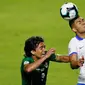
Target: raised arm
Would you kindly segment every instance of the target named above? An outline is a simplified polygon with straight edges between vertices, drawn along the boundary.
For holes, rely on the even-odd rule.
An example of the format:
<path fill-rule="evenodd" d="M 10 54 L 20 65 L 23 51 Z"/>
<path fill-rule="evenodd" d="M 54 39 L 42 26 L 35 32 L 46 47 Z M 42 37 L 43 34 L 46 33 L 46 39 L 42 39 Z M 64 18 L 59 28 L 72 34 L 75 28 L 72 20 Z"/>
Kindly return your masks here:
<path fill-rule="evenodd" d="M 62 62 L 66 63 L 70 62 L 70 60 L 69 56 L 65 55 L 57 55 L 56 58 L 57 63 L 58 62 Z"/>
<path fill-rule="evenodd" d="M 46 59 L 50 57 L 50 55 L 54 53 L 55 51 L 55 49 L 51 49 L 48 51 L 47 52 L 44 56 L 37 60 L 32 63 L 28 63 L 24 65 L 24 69 L 26 72 L 30 72 L 34 70 L 42 64 Z"/>
<path fill-rule="evenodd" d="M 57 62 L 61 62 L 66 63 L 70 62 L 70 60 L 69 56 L 65 55 L 63 55 L 57 54 L 59 55 L 52 54 L 50 58 L 51 61 Z"/>

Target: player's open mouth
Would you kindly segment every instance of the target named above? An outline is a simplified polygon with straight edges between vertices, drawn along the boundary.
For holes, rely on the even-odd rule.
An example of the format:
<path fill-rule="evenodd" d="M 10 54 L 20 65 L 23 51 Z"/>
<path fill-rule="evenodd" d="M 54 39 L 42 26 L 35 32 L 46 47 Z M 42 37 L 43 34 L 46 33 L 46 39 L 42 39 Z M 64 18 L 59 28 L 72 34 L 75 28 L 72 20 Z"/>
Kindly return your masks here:
<path fill-rule="evenodd" d="M 41 54 L 44 55 L 45 55 L 47 51 L 45 51 Z"/>
<path fill-rule="evenodd" d="M 45 55 L 45 53 L 41 54 L 44 55 Z"/>

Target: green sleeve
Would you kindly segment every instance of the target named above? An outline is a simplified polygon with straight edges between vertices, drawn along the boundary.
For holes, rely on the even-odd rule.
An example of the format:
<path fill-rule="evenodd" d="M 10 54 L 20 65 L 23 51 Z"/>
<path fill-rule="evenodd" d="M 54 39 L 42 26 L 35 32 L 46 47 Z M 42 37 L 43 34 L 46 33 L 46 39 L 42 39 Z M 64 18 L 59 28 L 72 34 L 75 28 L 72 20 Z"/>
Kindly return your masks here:
<path fill-rule="evenodd" d="M 24 65 L 27 64 L 34 62 L 32 58 L 27 57 L 26 59 L 25 57 L 22 61 L 21 69 L 24 70 Z"/>
<path fill-rule="evenodd" d="M 23 63 L 23 64 L 30 63 L 34 62 L 32 58 L 26 57 L 28 58 L 24 58 Z"/>
<path fill-rule="evenodd" d="M 56 55 L 54 54 L 52 54 L 49 59 L 51 61 L 56 61 Z"/>

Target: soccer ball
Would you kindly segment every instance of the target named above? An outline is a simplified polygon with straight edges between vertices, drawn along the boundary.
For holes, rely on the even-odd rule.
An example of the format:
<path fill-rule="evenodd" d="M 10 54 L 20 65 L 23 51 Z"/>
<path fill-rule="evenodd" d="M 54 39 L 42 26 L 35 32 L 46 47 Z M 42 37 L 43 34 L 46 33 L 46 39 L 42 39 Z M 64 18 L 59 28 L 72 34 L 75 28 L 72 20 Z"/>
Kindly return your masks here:
<path fill-rule="evenodd" d="M 71 20 L 77 17 L 78 15 L 78 9 L 76 5 L 74 3 L 68 2 L 69 3 L 65 3 L 61 6 L 60 11 L 60 15 L 61 15 L 63 19 L 67 20 Z"/>

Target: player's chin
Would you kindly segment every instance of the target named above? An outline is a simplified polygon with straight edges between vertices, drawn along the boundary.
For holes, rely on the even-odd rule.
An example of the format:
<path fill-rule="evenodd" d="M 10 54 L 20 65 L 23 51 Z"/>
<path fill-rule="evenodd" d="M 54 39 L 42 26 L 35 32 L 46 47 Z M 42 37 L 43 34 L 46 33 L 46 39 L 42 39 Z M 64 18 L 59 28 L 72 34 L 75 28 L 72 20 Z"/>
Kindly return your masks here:
<path fill-rule="evenodd" d="M 42 57 L 46 56 L 45 55 L 45 54 L 46 53 L 42 54 Z"/>
<path fill-rule="evenodd" d="M 42 57 L 46 56 L 44 55 L 46 54 L 42 54 Z"/>

